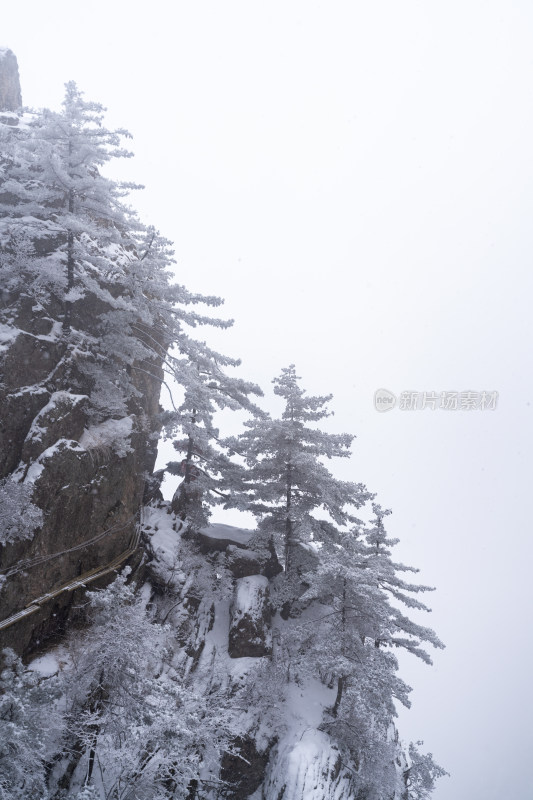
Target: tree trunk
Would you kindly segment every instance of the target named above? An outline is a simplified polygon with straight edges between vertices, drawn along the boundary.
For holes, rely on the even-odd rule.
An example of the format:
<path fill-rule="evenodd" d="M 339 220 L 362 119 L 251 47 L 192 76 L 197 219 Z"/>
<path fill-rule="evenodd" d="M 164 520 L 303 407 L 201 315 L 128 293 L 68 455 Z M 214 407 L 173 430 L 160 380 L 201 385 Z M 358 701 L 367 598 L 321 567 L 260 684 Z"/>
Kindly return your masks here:
<path fill-rule="evenodd" d="M 192 435 L 189 434 L 188 439 L 188 444 L 186 456 L 185 475 L 184 482 L 188 485 L 191 481 L 191 464 L 193 452 L 193 440 Z M 194 425 L 195 422 L 195 417 L 193 415 L 192 421 Z"/>
<path fill-rule="evenodd" d="M 178 499 L 173 509 L 182 521 L 185 521 L 191 502 L 191 489 L 190 485 L 193 477 L 192 464 L 192 458 L 194 450 L 194 441 L 192 435 L 189 433 L 185 463 L 185 474 L 184 479 L 180 487 Z M 193 409 L 191 420 L 192 424 L 196 424 L 196 411 Z"/>
<path fill-rule="evenodd" d="M 331 710 L 331 714 L 335 717 L 337 717 L 338 711 L 341 703 L 346 681 L 345 677 L 340 676 L 337 681 L 337 693 L 336 697 L 335 702 Z"/>
<path fill-rule="evenodd" d="M 95 725 L 95 730 L 92 737 L 91 748 L 89 753 L 87 774 L 85 780 L 85 785 L 88 785 L 90 783 L 94 767 L 95 760 L 96 754 L 96 750 L 99 727 Z"/>
<path fill-rule="evenodd" d="M 292 544 L 293 530 L 291 515 L 292 487 L 292 466 L 290 461 L 287 466 L 286 504 L 285 544 L 285 551 L 284 555 L 285 565 L 285 573 L 288 577 L 290 568 L 290 552 Z"/>
<path fill-rule="evenodd" d="M 345 655 L 346 645 L 345 641 L 346 629 L 346 589 L 347 585 L 346 578 L 344 578 L 343 585 L 341 617 L 341 652 L 343 656 Z M 341 703 L 346 681 L 346 676 L 339 676 L 337 680 L 337 693 L 334 705 L 331 711 L 332 715 L 336 718 Z"/>
<path fill-rule="evenodd" d="M 72 230 L 68 230 L 67 237 L 67 294 L 74 287 L 74 236 Z M 63 333 L 69 335 L 71 330 L 71 315 L 72 301 L 66 299 L 64 305 L 64 314 Z M 68 197 L 68 208 L 69 214 L 73 214 L 74 210 L 74 193 L 71 187 Z M 69 143 L 69 154 L 71 147 Z"/>

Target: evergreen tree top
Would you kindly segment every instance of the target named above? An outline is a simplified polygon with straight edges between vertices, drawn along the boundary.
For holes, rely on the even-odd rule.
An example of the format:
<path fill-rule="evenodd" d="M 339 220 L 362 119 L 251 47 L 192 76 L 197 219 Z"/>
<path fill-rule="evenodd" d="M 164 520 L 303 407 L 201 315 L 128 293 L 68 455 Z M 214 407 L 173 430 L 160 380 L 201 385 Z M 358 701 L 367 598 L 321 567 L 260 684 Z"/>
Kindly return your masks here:
<path fill-rule="evenodd" d="M 286 400 L 286 406 L 282 415 L 283 419 L 300 422 L 317 421 L 334 413 L 322 407 L 331 400 L 333 395 L 315 397 L 306 395 L 305 390 L 301 389 L 298 383 L 300 376 L 296 375 L 295 365 L 291 364 L 288 368 L 283 368 L 279 377 L 273 379 L 274 393 Z"/>

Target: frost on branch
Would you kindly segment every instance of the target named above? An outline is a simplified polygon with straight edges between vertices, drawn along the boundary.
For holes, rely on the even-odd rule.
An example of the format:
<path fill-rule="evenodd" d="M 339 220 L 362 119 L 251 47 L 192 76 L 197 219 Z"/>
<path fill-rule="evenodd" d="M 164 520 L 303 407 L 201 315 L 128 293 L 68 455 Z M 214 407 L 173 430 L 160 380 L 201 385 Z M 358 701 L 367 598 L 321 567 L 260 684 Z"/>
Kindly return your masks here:
<path fill-rule="evenodd" d="M 46 762 L 53 752 L 51 748 L 61 735 L 62 721 L 55 702 L 59 694 L 59 683 L 54 677 L 42 683 L 35 674 L 25 669 L 21 661 L 12 650 L 5 649 L 2 654 L 2 669 L 0 676 L 0 800 L 24 800 L 28 798 L 44 798 L 48 796 L 46 786 Z"/>
<path fill-rule="evenodd" d="M 0 482 L 0 544 L 5 545 L 19 540 L 32 538 L 36 529 L 42 525 L 43 519 L 42 511 L 32 503 L 32 497 L 33 485 L 19 483 L 9 477 Z"/>

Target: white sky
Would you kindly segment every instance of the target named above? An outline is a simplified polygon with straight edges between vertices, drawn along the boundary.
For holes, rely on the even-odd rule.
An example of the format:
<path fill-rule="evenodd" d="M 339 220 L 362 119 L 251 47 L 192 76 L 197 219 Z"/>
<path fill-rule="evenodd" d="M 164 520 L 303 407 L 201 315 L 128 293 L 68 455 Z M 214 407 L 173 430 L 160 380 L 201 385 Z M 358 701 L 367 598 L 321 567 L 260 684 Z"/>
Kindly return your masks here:
<path fill-rule="evenodd" d="M 213 340 L 220 350 L 243 358 L 242 376 L 257 381 L 266 391 L 282 367 L 294 362 L 309 392 L 335 395 L 329 429 L 357 434 L 354 458 L 337 474 L 367 484 L 394 513 L 388 529 L 402 540 L 399 558 L 421 568 L 421 581 L 436 586 L 430 623 L 448 646 L 431 668 L 405 661 L 402 674 L 414 686 L 412 710 L 401 718 L 401 734 L 420 740 L 453 775 L 439 784 L 434 800 L 531 800 L 533 788 L 529 759 L 532 745 L 531 543 L 528 498 L 531 483 L 532 405 L 530 298 L 532 294 L 533 5 L 509 0 L 318 2 L 312 0 L 149 3 L 93 0 L 92 5 L 32 0 L 2 8 L 0 43 L 13 48 L 19 60 L 24 102 L 34 106 L 59 106 L 65 80 L 75 79 L 88 97 L 108 105 L 110 124 L 131 129 L 136 158 L 126 163 L 122 174 L 148 186 L 131 200 L 146 219 L 176 243 L 178 279 L 192 289 L 226 297 L 226 313 L 237 320 L 233 330 Z M 498 390 L 500 406 L 493 412 L 398 411 L 377 414 L 372 397 L 379 386 L 392 390 Z"/>

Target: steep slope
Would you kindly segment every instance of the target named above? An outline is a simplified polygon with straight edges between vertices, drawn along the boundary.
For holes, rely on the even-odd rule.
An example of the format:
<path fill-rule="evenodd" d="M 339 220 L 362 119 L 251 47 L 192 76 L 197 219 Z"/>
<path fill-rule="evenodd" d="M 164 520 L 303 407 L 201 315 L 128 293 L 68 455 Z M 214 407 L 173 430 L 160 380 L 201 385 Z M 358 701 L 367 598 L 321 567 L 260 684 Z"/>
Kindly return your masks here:
<path fill-rule="evenodd" d="M 12 114 L 0 117 L 0 135 L 2 143 L 0 202 L 0 272 L 3 280 L 0 304 L 0 616 L 0 643 L 24 652 L 63 627 L 73 602 L 73 592 L 58 589 L 135 551 L 139 519 L 146 479 L 152 472 L 156 454 L 162 364 L 167 340 L 145 309 L 159 298 L 151 283 L 132 285 L 132 278 L 141 278 L 136 242 L 127 216 L 105 219 L 109 208 L 116 207 L 112 185 L 101 177 L 95 165 L 104 157 L 96 146 L 83 159 L 82 170 L 72 167 L 71 189 L 66 192 L 68 208 L 60 216 L 61 194 L 47 175 L 47 162 L 59 164 L 63 153 L 53 138 L 51 154 L 45 147 L 50 126 L 46 116 Z M 1 97 L 4 107 L 12 107 L 13 60 L 9 53 L 0 59 L 0 86 L 7 87 Z M 79 140 L 78 148 L 89 149 L 91 130 L 84 134 L 82 121 L 70 123 Z M 13 496 L 18 498 L 22 520 L 18 530 L 9 529 Z M 75 96 L 71 103 L 83 113 L 83 105 Z M 68 276 L 72 251 L 72 278 Z"/>
<path fill-rule="evenodd" d="M 31 663 L 32 672 L 64 694 L 63 706 L 76 711 L 56 726 L 55 741 L 48 744 L 48 760 L 55 765 L 46 778 L 50 797 L 77 798 L 88 780 L 95 798 L 110 796 L 120 786 L 120 796 L 149 800 L 168 798 L 215 800 L 403 800 L 409 766 L 392 727 L 381 770 L 389 776 L 382 786 L 372 786 L 360 762 L 327 731 L 336 689 L 296 666 L 289 656 L 299 621 L 273 616 L 268 594 L 280 570 L 273 557 L 260 551 L 250 532 L 221 525 L 193 534 L 162 504 L 144 509 L 143 536 L 148 553 L 147 580 L 135 597 L 120 578 L 106 591 L 92 596 L 92 626 L 74 633 L 56 649 Z M 248 574 L 240 578 L 243 563 Z"/>
<path fill-rule="evenodd" d="M 180 511 L 206 520 L 209 504 L 223 501 L 223 473 L 233 476 L 233 464 L 219 444 L 213 416 L 218 409 L 254 409 L 248 394 L 262 394 L 257 386 L 225 373 L 225 367 L 237 367 L 240 361 L 216 352 L 192 334 L 201 326 L 225 328 L 233 323 L 198 312 L 196 306 L 218 307 L 221 298 L 199 295 L 171 282 L 174 262 L 171 246 L 153 227 L 144 225 L 124 199 L 135 186 L 106 178 L 106 165 L 113 159 L 131 156 L 121 145 L 128 132 L 105 128 L 103 106 L 86 100 L 73 82 L 67 83 L 61 111 L 9 112 L 16 102 L 7 91 L 2 101 L 8 108 L 0 117 L 0 461 L 0 639 L 22 653 L 63 627 L 73 601 L 72 589 L 98 579 L 101 572 L 136 554 L 140 511 L 144 494 L 158 490 L 151 475 L 161 426 L 185 448 L 187 466 Z M 168 373 L 174 380 L 173 411 L 162 415 L 157 398 Z M 2 50 L 0 73 L 6 86 L 13 86 L 13 58 Z M 202 458 L 202 471 L 193 463 Z"/>

